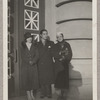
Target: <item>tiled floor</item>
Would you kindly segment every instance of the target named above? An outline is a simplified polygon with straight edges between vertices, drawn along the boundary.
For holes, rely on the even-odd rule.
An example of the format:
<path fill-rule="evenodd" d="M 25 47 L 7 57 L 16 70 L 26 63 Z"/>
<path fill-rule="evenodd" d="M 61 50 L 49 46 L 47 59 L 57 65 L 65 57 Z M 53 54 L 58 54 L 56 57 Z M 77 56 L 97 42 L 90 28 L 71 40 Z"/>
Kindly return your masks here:
<path fill-rule="evenodd" d="M 70 88 L 67 94 L 65 92 L 66 97 L 65 100 L 92 100 L 92 80 L 90 79 L 85 79 L 81 80 L 70 80 Z M 53 96 L 53 98 L 51 99 L 46 98 L 40 99 L 39 96 L 40 96 L 38 92 L 36 99 L 37 100 L 57 100 L 57 96 L 55 92 L 54 88 L 52 88 Z M 10 100 L 27 100 L 26 96 L 22 96 L 24 97 L 18 97 L 8 99 Z"/>

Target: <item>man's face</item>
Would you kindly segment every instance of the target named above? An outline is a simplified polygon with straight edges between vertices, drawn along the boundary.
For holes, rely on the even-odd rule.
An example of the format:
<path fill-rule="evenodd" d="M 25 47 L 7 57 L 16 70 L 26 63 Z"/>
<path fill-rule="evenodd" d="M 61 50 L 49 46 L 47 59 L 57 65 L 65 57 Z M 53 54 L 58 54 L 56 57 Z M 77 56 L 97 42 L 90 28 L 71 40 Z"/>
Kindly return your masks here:
<path fill-rule="evenodd" d="M 41 35 L 40 35 L 42 39 L 46 40 L 48 38 L 48 34 L 47 31 L 43 31 Z"/>
<path fill-rule="evenodd" d="M 62 35 L 58 35 L 57 38 L 57 39 L 59 42 L 63 41 L 64 37 Z"/>

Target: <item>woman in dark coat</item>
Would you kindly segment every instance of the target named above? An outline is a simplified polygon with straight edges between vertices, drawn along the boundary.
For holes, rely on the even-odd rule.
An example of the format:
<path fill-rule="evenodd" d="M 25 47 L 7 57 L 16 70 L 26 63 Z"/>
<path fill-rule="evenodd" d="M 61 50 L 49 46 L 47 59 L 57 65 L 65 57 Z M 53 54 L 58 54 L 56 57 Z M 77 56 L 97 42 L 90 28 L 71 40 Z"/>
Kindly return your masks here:
<path fill-rule="evenodd" d="M 54 44 L 53 42 L 48 40 L 48 34 L 47 30 L 43 29 L 40 33 L 40 42 L 38 44 L 39 57 L 38 66 L 39 76 L 39 80 L 41 88 L 41 96 L 39 97 L 44 98 L 46 95 L 49 99 L 50 98 L 52 97 L 51 90 L 51 84 L 55 83 L 54 82 L 54 72 L 53 59 L 51 53 L 52 47 Z"/>
<path fill-rule="evenodd" d="M 64 37 L 62 32 L 61 32 L 57 34 L 57 39 L 58 43 L 56 43 L 53 49 L 53 54 L 55 62 L 55 87 L 56 89 L 60 89 L 61 95 L 63 95 L 63 90 L 70 88 L 69 87 L 69 64 L 72 58 L 72 51 L 69 43 L 65 42 Z"/>
<path fill-rule="evenodd" d="M 39 58 L 38 50 L 37 49 L 34 45 L 32 41 L 32 37 L 30 33 L 27 33 L 23 36 L 25 37 L 25 41 L 22 42 L 21 52 L 22 62 L 21 70 L 21 74 L 22 88 L 27 91 L 27 94 L 28 100 L 33 100 L 34 98 L 33 94 L 34 90 L 38 89 L 39 88 L 38 75 L 37 66 L 37 62 Z"/>

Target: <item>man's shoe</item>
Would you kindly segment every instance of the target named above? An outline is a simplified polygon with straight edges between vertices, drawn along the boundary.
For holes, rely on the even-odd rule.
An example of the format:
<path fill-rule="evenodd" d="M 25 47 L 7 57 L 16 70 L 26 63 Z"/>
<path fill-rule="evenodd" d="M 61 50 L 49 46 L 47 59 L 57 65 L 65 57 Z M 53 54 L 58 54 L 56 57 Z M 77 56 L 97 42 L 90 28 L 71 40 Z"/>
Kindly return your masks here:
<path fill-rule="evenodd" d="M 47 95 L 48 98 L 52 98 L 52 96 L 51 95 Z"/>
<path fill-rule="evenodd" d="M 40 98 L 44 98 L 46 96 L 42 95 L 41 94 Z"/>

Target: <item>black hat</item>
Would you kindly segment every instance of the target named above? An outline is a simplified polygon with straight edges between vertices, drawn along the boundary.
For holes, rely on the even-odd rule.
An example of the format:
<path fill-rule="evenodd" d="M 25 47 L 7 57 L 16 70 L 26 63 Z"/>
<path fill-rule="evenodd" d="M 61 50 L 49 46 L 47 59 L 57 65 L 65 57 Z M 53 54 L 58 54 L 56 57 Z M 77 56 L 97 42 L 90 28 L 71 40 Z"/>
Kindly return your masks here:
<path fill-rule="evenodd" d="M 31 33 L 28 32 L 24 34 L 25 39 L 30 38 L 28 37 L 32 37 Z"/>

